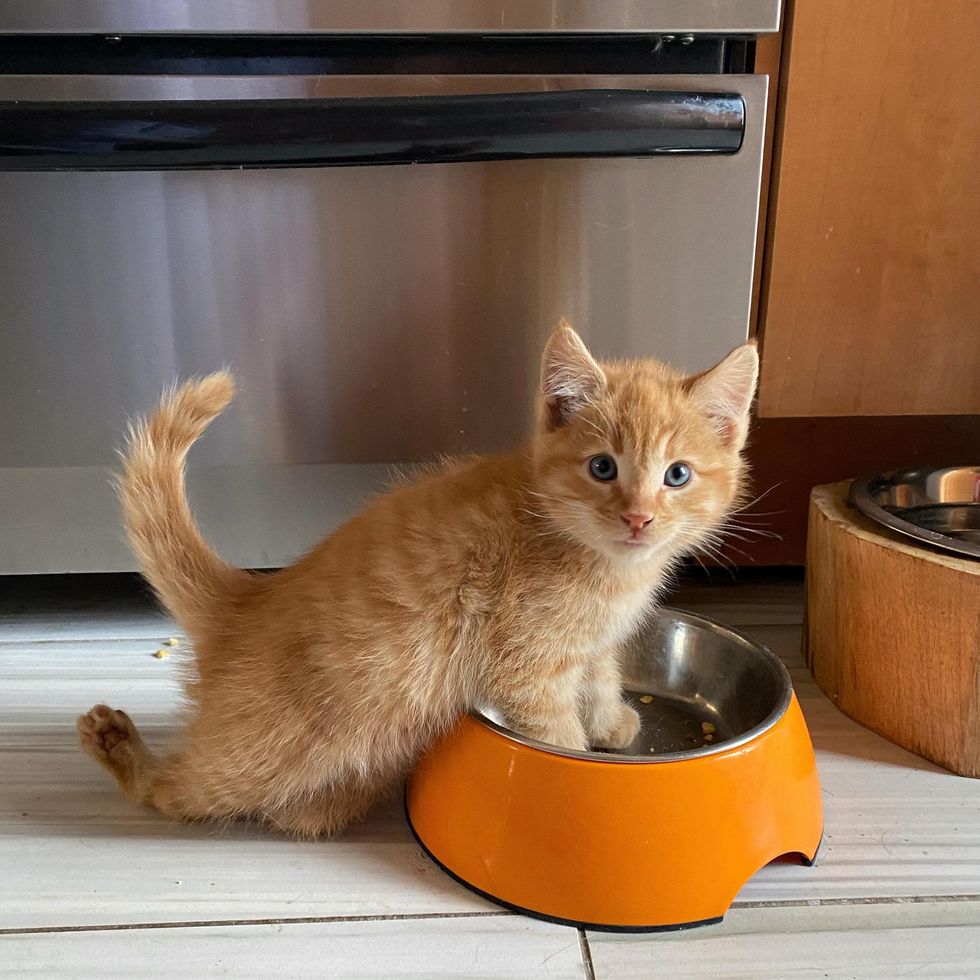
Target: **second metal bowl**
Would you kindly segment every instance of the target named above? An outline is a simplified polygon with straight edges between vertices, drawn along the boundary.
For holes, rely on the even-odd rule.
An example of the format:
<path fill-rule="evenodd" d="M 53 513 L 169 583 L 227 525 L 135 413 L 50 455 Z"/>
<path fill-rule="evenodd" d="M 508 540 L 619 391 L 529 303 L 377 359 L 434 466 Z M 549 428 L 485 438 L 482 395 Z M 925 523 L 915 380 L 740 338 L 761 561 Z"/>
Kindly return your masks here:
<path fill-rule="evenodd" d="M 850 497 L 855 506 L 869 518 L 900 533 L 940 549 L 980 559 L 980 466 L 906 469 L 857 479 L 851 484 Z"/>

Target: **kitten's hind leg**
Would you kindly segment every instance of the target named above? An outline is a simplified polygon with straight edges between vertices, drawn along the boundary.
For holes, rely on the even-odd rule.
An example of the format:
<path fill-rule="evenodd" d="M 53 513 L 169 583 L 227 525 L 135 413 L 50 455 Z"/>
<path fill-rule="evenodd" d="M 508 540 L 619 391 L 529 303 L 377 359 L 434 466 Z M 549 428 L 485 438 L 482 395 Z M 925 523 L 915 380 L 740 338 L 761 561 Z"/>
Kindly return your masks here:
<path fill-rule="evenodd" d="M 133 722 L 125 712 L 100 704 L 78 718 L 77 727 L 82 747 L 91 757 L 110 772 L 116 779 L 123 791 L 137 802 L 144 803 L 149 779 L 156 762 L 155 758 L 145 745 Z"/>
<path fill-rule="evenodd" d="M 209 765 L 209 759 L 199 753 L 189 753 L 187 745 L 159 759 L 146 747 L 133 722 L 125 712 L 98 705 L 77 720 L 81 744 L 87 753 L 114 776 L 122 789 L 134 802 L 155 808 L 165 815 L 177 820 L 228 819 L 245 815 L 257 807 L 247 779 L 228 777 L 220 761 L 215 765 Z"/>
<path fill-rule="evenodd" d="M 284 805 L 270 803 L 270 798 L 279 796 L 282 787 L 263 786 L 257 766 L 251 772 L 229 762 L 228 754 L 222 750 L 222 743 L 211 743 L 207 752 L 202 750 L 200 740 L 187 735 L 178 750 L 160 759 L 149 751 L 128 714 L 99 704 L 77 720 L 78 729 L 83 749 L 114 776 L 124 792 L 137 803 L 151 806 L 173 819 L 192 821 L 206 819 L 228 820 L 243 817 L 261 817 L 289 834 L 312 839 L 335 836 L 349 824 L 363 816 L 387 785 L 381 777 L 374 781 L 362 778 L 318 787 L 312 793 L 298 793 Z M 297 781 L 294 791 L 301 790 Z"/>
<path fill-rule="evenodd" d="M 264 815 L 270 824 L 291 835 L 310 840 L 333 837 L 346 828 L 350 824 L 362 818 L 385 789 L 384 785 L 358 780 L 325 786 L 311 796 L 296 800 L 283 807 L 268 811 Z"/>

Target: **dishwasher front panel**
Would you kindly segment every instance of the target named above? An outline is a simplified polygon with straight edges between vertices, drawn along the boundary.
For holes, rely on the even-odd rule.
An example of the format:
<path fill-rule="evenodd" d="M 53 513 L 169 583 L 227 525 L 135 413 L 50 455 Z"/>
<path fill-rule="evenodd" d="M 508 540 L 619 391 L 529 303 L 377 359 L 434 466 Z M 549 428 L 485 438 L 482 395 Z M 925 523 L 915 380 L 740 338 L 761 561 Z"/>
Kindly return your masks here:
<path fill-rule="evenodd" d="M 691 372 L 704 369 L 746 338 L 752 290 L 766 86 L 761 75 L 216 78 L 5 78 L 0 100 L 359 98 L 624 89 L 738 94 L 744 102 L 744 135 L 736 153 L 677 153 L 635 158 L 519 159 L 425 165 L 198 171 L 0 173 L 5 222 L 0 241 L 0 296 L 4 358 L 0 370 L 0 505 L 21 522 L 0 545 L 0 572 L 131 569 L 107 481 L 78 474 L 76 509 L 97 516 L 75 545 L 57 544 L 60 501 L 73 468 L 111 467 L 129 415 L 147 409 L 172 380 L 230 365 L 242 382 L 238 401 L 213 426 L 192 461 L 210 467 L 272 468 L 283 480 L 262 494 L 214 490 L 213 515 L 205 502 L 201 523 L 230 558 L 244 565 L 273 565 L 292 558 L 348 513 L 353 484 L 337 470 L 422 460 L 440 453 L 499 450 L 519 442 L 529 430 L 541 346 L 557 319 L 567 316 L 600 357 L 657 356 Z"/>

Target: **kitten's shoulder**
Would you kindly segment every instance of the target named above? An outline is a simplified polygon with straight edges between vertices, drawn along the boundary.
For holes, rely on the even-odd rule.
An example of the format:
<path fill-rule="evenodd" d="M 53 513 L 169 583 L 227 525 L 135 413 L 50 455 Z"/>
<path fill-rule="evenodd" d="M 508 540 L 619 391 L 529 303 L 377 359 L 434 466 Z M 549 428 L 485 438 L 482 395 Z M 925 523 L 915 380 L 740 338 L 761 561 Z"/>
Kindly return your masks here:
<path fill-rule="evenodd" d="M 388 481 L 388 490 L 396 490 L 409 487 L 458 481 L 502 489 L 511 485 L 517 487 L 528 478 L 525 453 L 492 454 L 471 454 L 442 455 L 432 460 L 392 467 Z"/>
<path fill-rule="evenodd" d="M 469 462 L 476 457 L 453 456 L 445 455 L 429 460 L 404 464 L 394 464 L 389 470 L 385 484 L 383 496 L 399 495 L 430 487 L 460 471 Z"/>

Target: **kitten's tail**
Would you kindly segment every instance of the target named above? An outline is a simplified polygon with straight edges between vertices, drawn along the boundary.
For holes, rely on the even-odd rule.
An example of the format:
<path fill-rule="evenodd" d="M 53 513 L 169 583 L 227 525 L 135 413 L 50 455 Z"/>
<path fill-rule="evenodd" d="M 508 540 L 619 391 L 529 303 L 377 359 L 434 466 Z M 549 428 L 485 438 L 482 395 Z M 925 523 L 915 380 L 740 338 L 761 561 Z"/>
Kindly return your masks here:
<path fill-rule="evenodd" d="M 189 509 L 184 484 L 185 459 L 188 449 L 234 396 L 235 384 L 231 374 L 221 371 L 166 391 L 154 415 L 133 422 L 122 456 L 123 468 L 117 484 L 128 536 L 142 571 L 160 598 L 184 628 L 193 635 L 196 626 L 212 618 L 218 605 L 250 578 L 247 573 L 224 562 L 203 539 Z"/>

